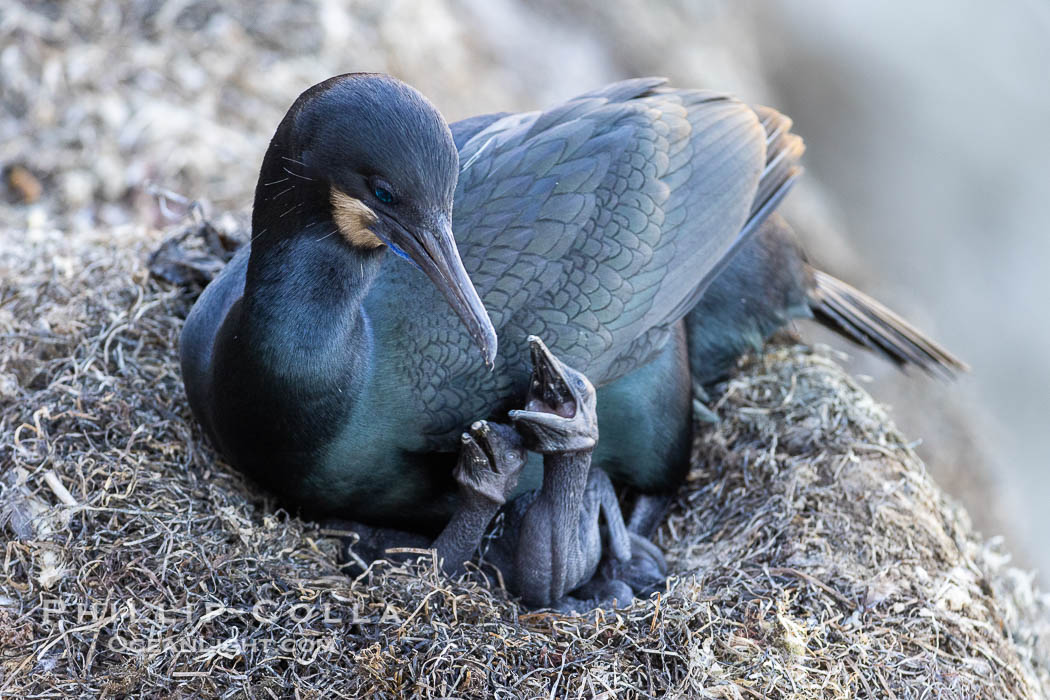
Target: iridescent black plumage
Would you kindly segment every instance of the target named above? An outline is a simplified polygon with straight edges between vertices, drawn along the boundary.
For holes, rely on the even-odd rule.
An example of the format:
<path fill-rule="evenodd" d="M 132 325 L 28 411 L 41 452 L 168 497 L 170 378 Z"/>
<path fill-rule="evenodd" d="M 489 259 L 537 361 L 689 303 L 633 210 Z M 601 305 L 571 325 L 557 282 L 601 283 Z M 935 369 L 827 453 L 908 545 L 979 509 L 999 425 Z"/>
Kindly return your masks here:
<path fill-rule="evenodd" d="M 242 251 L 206 291 L 188 319 L 182 342 L 183 370 L 192 407 L 230 461 L 277 491 L 285 500 L 312 511 L 412 529 L 437 530 L 456 504 L 451 473 L 461 432 L 477 418 L 502 419 L 522 402 L 529 378 L 525 337 L 538 334 L 562 361 L 587 375 L 598 388 L 599 443 L 593 459 L 618 482 L 653 491 L 671 489 L 686 470 L 690 427 L 690 366 L 720 365 L 751 344 L 751 325 L 764 338 L 768 321 L 810 309 L 808 302 L 769 311 L 780 269 L 750 269 L 748 246 L 795 177 L 802 146 L 783 116 L 713 92 L 669 89 L 660 78 L 615 83 L 542 112 L 478 116 L 447 128 L 427 102 L 408 87 L 383 76 L 340 76 L 303 93 L 271 143 L 257 190 L 252 252 Z M 369 190 L 354 183 L 378 176 L 404 191 L 404 208 L 387 216 L 405 231 L 430 231 L 450 207 L 455 243 L 500 341 L 491 372 L 478 351 L 485 332 L 463 324 L 470 310 L 452 311 L 447 284 L 386 253 L 394 227 L 379 237 L 386 247 L 361 247 L 334 226 L 330 189 L 334 185 L 365 201 Z M 759 302 L 753 324 L 746 309 L 709 325 L 695 308 L 721 293 L 738 294 L 740 285 Z M 518 492 L 539 484 L 535 464 L 525 471 Z M 785 280 L 793 292 L 808 291 L 812 276 Z"/>

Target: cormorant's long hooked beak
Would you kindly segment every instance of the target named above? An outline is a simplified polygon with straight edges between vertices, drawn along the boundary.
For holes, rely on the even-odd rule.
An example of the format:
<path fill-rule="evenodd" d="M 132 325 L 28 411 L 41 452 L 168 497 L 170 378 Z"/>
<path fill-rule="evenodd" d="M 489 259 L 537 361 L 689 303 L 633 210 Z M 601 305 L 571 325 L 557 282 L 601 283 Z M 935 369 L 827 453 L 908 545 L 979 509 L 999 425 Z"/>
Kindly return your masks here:
<path fill-rule="evenodd" d="M 490 318 L 477 292 L 464 267 L 454 240 L 449 219 L 446 215 L 442 214 L 430 219 L 415 236 L 410 235 L 404 251 L 423 271 L 444 295 L 453 309 L 463 321 L 475 343 L 479 346 L 487 366 L 492 369 L 497 351 L 497 336 Z"/>

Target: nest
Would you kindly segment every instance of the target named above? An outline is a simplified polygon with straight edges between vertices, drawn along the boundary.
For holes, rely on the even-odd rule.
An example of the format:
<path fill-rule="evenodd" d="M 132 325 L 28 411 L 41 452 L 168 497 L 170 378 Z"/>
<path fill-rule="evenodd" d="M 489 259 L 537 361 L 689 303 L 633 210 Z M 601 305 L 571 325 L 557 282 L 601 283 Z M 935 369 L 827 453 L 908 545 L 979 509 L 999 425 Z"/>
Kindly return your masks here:
<path fill-rule="evenodd" d="M 674 571 L 664 590 L 622 609 L 576 616 L 530 611 L 474 570 L 455 580 L 444 576 L 429 551 L 406 563 L 379 562 L 354 579 L 337 567 L 338 540 L 293 515 L 224 464 L 189 415 L 179 376 L 175 342 L 194 293 L 150 278 L 145 263 L 162 233 L 131 225 L 73 235 L 54 230 L 31 229 L 23 241 L 0 238 L 0 467 L 0 513 L 6 544 L 0 579 L 0 693 L 9 698 L 61 694 L 150 697 L 433 697 L 678 696 L 721 697 L 1042 697 L 1050 687 L 1049 603 L 995 546 L 974 538 L 965 515 L 945 499 L 884 413 L 831 359 L 796 345 L 777 346 L 745 363 L 714 397 L 720 423 L 698 427 L 695 464 L 658 539 Z"/>

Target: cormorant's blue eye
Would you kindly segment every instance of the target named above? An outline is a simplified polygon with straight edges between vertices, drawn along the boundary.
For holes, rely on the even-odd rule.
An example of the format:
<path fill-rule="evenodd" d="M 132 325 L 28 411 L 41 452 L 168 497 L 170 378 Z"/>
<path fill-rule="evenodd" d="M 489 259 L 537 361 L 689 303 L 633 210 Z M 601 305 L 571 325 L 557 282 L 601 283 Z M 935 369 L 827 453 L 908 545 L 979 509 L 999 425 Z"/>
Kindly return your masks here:
<path fill-rule="evenodd" d="M 380 202 L 387 204 L 392 204 L 394 200 L 393 194 L 388 190 L 382 187 L 376 186 L 374 188 L 373 193 Z"/>

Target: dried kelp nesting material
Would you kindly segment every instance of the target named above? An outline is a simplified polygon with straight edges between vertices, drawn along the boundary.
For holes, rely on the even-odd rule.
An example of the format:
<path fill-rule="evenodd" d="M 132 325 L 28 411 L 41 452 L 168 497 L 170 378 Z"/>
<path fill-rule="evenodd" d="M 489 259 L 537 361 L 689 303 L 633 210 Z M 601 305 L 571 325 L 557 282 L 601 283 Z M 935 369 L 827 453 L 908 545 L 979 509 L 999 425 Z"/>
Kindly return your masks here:
<path fill-rule="evenodd" d="M 176 339 L 193 293 L 148 277 L 146 261 L 162 240 L 159 232 L 127 226 L 74 234 L 34 228 L 20 236 L 0 235 L 0 518 L 5 546 L 0 581 L 0 696 L 80 695 L 155 697 L 580 697 L 682 696 L 733 698 L 788 697 L 1041 697 L 1050 689 L 1048 600 L 992 546 L 974 539 L 964 514 L 945 500 L 880 408 L 830 360 L 800 347 L 780 346 L 747 363 L 712 399 L 721 422 L 699 428 L 694 467 L 659 538 L 676 574 L 659 594 L 620 610 L 576 617 L 524 610 L 500 588 L 486 586 L 476 571 L 450 581 L 427 554 L 406 565 L 378 564 L 354 579 L 337 569 L 335 540 L 287 512 L 221 462 L 189 415 L 178 375 Z"/>

